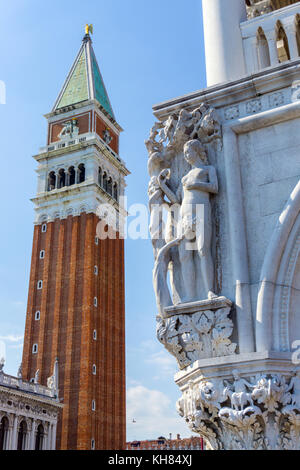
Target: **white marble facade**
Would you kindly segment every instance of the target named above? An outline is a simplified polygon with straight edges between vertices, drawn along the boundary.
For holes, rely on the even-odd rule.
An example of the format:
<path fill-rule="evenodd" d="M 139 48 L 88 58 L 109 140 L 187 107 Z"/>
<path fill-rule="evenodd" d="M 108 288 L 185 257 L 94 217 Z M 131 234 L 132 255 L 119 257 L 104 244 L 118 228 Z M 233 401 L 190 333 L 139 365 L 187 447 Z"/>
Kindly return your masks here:
<path fill-rule="evenodd" d="M 36 376 L 35 383 L 23 382 L 20 371 L 18 377 L 13 377 L 8 375 L 3 372 L 3 362 L 0 367 L 0 450 L 55 450 L 56 446 L 56 434 L 58 417 L 62 407 L 56 391 L 50 377 L 49 382 L 49 388 L 42 386 L 37 383 L 38 379 L 38 373 Z"/>
<path fill-rule="evenodd" d="M 210 142 L 203 140 L 203 133 L 196 136 L 205 149 L 208 163 L 215 168 L 219 189 L 211 198 L 211 253 L 213 261 L 215 298 L 206 297 L 200 292 L 206 281 L 195 271 L 190 271 L 189 278 L 196 277 L 199 286 L 198 299 L 177 299 L 163 296 L 167 270 L 172 274 L 168 286 L 172 285 L 174 260 L 157 270 L 157 254 L 154 272 L 154 288 L 158 301 L 158 338 L 170 353 L 176 357 L 180 370 L 174 379 L 184 394 L 178 403 L 178 411 L 190 428 L 205 437 L 210 447 L 216 449 L 300 449 L 299 357 L 295 352 L 300 343 L 300 313 L 299 306 L 300 272 L 300 57 L 291 54 L 291 60 L 273 62 L 270 66 L 249 71 L 246 66 L 233 77 L 224 65 L 224 57 L 219 70 L 208 70 L 214 80 L 207 89 L 154 106 L 154 116 L 164 129 L 172 116 L 179 116 L 183 109 L 192 117 L 203 104 L 215 115 L 214 126 L 222 137 Z M 242 18 L 238 30 L 242 47 L 245 31 L 260 22 L 266 30 L 280 18 L 287 25 L 286 18 L 300 14 L 300 1 L 292 5 L 252 19 Z M 241 0 L 228 0 L 227 9 L 237 7 L 237 17 L 245 6 Z M 204 13 L 208 3 L 222 9 L 222 0 L 204 0 Z M 174 187 L 173 168 L 170 164 L 166 184 Z M 190 126 L 186 131 L 185 139 L 195 139 Z M 176 192 L 185 179 L 177 178 Z M 210 26 L 217 20 L 210 10 Z M 190 169 L 186 168 L 180 177 L 189 174 Z M 153 153 L 147 144 L 150 160 Z M 170 306 L 161 305 L 169 300 Z M 276 51 L 280 55 L 280 43 Z M 175 158 L 183 158 L 179 152 Z"/>

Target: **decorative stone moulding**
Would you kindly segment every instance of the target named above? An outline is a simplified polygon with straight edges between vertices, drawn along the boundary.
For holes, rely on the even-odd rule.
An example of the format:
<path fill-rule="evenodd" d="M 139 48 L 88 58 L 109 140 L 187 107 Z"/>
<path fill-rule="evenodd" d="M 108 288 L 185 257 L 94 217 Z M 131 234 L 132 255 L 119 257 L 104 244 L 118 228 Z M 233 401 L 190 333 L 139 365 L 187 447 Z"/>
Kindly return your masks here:
<path fill-rule="evenodd" d="M 241 161 L 245 156 L 240 154 L 239 135 L 300 117 L 300 80 L 295 80 L 290 88 L 263 94 L 258 98 L 231 105 L 219 110 L 223 118 L 223 127 L 217 112 L 207 103 L 197 104 L 196 109 L 178 109 L 164 120 L 155 123 L 146 142 L 148 152 L 150 227 L 154 257 L 153 283 L 157 306 L 157 338 L 177 361 L 179 368 L 174 380 L 183 394 L 177 404 L 177 411 L 185 420 L 191 431 L 199 433 L 213 450 L 300 450 L 300 370 L 293 361 L 292 344 L 297 341 L 300 323 L 297 309 L 299 269 L 300 181 L 295 187 L 278 220 L 268 244 L 261 271 L 258 289 L 256 318 L 251 303 L 243 187 L 241 183 Z M 232 277 L 235 287 L 230 299 L 221 296 L 222 286 L 216 283 L 217 273 L 223 261 L 216 256 L 218 245 L 227 250 L 232 262 Z M 222 204 L 226 202 L 230 240 L 227 247 L 227 232 L 222 229 L 216 234 L 215 228 L 222 218 Z M 167 223 L 163 224 L 156 207 L 166 212 Z M 197 204 L 203 204 L 205 210 L 203 218 L 197 212 Z M 225 267 L 222 277 L 228 276 L 229 269 Z M 219 208 L 220 219 L 213 220 Z M 190 239 L 194 245 L 189 252 Z"/>
<path fill-rule="evenodd" d="M 233 323 L 229 317 L 231 309 L 232 303 L 224 297 L 221 297 L 211 300 L 202 301 L 165 308 L 166 318 L 157 317 L 157 338 L 176 359 L 180 368 L 184 368 L 190 365 L 195 361 L 208 358 L 226 356 L 234 354 L 237 346 L 229 340 L 233 330 Z"/>
<path fill-rule="evenodd" d="M 199 363 L 190 368 L 188 374 L 177 374 L 176 380 L 183 393 L 182 397 L 177 401 L 177 409 L 179 413 L 186 421 L 191 431 L 200 433 L 206 440 L 212 450 L 300 450 L 300 370 L 291 371 L 288 361 L 273 360 L 269 361 L 259 360 L 258 355 L 254 353 L 247 361 L 235 363 L 231 357 L 225 367 L 219 363 L 215 368 L 207 366 L 201 367 Z"/>

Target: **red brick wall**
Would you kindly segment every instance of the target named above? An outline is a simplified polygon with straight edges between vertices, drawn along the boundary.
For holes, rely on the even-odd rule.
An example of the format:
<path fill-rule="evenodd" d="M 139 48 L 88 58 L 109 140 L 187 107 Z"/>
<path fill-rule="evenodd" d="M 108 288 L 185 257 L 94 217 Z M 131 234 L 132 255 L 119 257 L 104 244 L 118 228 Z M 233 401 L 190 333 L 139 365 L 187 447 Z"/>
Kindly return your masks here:
<path fill-rule="evenodd" d="M 103 132 L 107 129 L 108 129 L 111 135 L 112 139 L 111 143 L 109 145 L 112 149 L 112 150 L 118 154 L 119 152 L 119 139 L 118 137 L 108 125 L 95 113 L 95 131 L 103 140 Z"/>
<path fill-rule="evenodd" d="M 124 298 L 124 240 L 99 240 L 99 245 L 95 244 L 97 217 L 93 214 L 83 214 L 78 217 L 69 217 L 65 220 L 57 220 L 47 224 L 47 233 L 41 233 L 41 226 L 35 226 L 23 356 L 23 376 L 27 379 L 34 377 L 36 370 L 40 368 L 40 380 L 45 386 L 47 379 L 52 373 L 55 357 L 59 358 L 59 381 L 60 397 L 64 399 L 64 407 L 58 426 L 57 449 L 78 449 L 89 450 L 91 446 L 91 439 L 95 437 L 96 449 L 122 449 L 125 445 L 125 325 Z M 38 342 L 38 354 L 32 355 L 32 345 Z M 37 310 L 41 311 L 41 321 L 35 321 L 34 317 Z M 43 290 L 37 291 L 37 285 L 38 280 L 43 280 Z M 45 259 L 39 260 L 39 254 L 41 249 L 45 249 Z M 92 374 L 93 363 L 97 365 L 97 375 Z M 92 412 L 92 399 L 96 400 L 96 411 Z M 93 330 L 97 329 L 97 341 L 93 340 Z M 98 306 L 94 307 L 94 296 L 98 297 Z M 94 265 L 98 266 L 98 277 L 94 273 Z"/>
<path fill-rule="evenodd" d="M 111 128 L 101 119 L 99 115 L 95 112 L 90 111 L 90 112 L 73 116 L 78 120 L 79 134 L 83 134 L 85 133 L 95 131 L 103 140 L 103 134 L 106 129 L 108 129 L 112 137 L 112 141 L 109 145 L 115 153 L 119 154 L 119 138 Z M 59 135 L 63 127 L 63 124 L 69 119 L 65 119 L 49 124 L 48 135 L 49 133 L 48 141 L 48 145 L 52 143 L 57 142 L 59 139 L 58 135 Z"/>

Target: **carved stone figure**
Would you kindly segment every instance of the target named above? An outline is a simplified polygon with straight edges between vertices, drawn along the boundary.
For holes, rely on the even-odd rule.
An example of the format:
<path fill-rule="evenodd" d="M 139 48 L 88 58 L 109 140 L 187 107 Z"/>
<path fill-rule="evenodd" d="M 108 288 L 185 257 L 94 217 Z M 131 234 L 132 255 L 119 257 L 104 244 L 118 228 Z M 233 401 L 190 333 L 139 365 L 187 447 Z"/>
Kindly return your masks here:
<path fill-rule="evenodd" d="M 209 299 L 217 296 L 213 293 L 214 287 L 214 269 L 211 252 L 212 226 L 211 213 L 210 194 L 217 194 L 218 190 L 218 183 L 216 171 L 214 167 L 208 165 L 205 149 L 198 140 L 191 140 L 185 144 L 184 151 L 184 155 L 187 162 L 191 165 L 192 169 L 182 180 L 181 205 L 181 230 L 184 237 L 179 246 L 179 256 L 184 284 L 185 301 L 199 300 L 198 296 L 197 281 L 202 273 L 202 280 Z M 190 247 L 191 241 L 195 241 L 197 246 L 198 258 Z M 201 215 L 200 210 L 204 212 Z"/>
<path fill-rule="evenodd" d="M 291 406 L 300 409 L 300 370 L 295 371 L 295 376 L 291 379 L 290 384 L 286 391 L 289 392 L 294 391 L 291 395 Z"/>
<path fill-rule="evenodd" d="M 208 164 L 206 145 L 221 137 L 221 130 L 215 110 L 206 104 L 202 104 L 193 111 L 183 109 L 170 115 L 164 122 L 155 123 L 151 130 L 149 139 L 145 143 L 149 153 L 148 168 L 150 179 L 149 187 L 150 231 L 154 251 L 155 263 L 153 281 L 160 315 L 164 317 L 164 308 L 172 305 L 201 300 L 202 291 L 209 300 L 217 296 L 214 293 L 214 265 L 211 252 L 212 234 L 211 204 L 210 197 L 218 193 L 218 180 L 215 168 Z M 167 280 L 168 273 L 169 277 L 170 292 Z M 166 223 L 162 215 L 166 214 Z"/>
<path fill-rule="evenodd" d="M 3 370 L 5 365 L 5 360 L 6 359 L 2 358 L 0 360 L 0 373 L 4 371 Z"/>
<path fill-rule="evenodd" d="M 247 389 L 253 389 L 254 385 L 250 384 L 249 382 L 242 378 L 237 370 L 233 370 L 233 376 L 235 381 L 234 384 L 234 391 L 231 395 L 231 403 L 233 407 L 236 411 L 243 410 L 247 404 L 254 406 L 252 398 L 250 393 L 248 393 Z"/>
<path fill-rule="evenodd" d="M 58 136 L 59 139 L 62 140 L 71 139 L 78 136 L 79 132 L 79 128 L 77 124 L 77 120 L 71 119 L 73 120 L 66 121 L 63 125 L 63 127 L 61 131 Z"/>
<path fill-rule="evenodd" d="M 51 390 L 52 390 L 54 396 L 58 396 L 58 359 L 56 359 L 54 364 L 53 371 L 53 375 L 48 378 L 47 381 L 47 387 Z"/>
<path fill-rule="evenodd" d="M 38 369 L 35 374 L 34 380 L 34 384 L 39 384 L 39 376 L 40 372 Z"/>
<path fill-rule="evenodd" d="M 112 137 L 110 133 L 109 129 L 105 129 L 103 132 L 103 138 L 104 142 L 108 144 L 108 146 L 111 142 L 113 138 Z"/>

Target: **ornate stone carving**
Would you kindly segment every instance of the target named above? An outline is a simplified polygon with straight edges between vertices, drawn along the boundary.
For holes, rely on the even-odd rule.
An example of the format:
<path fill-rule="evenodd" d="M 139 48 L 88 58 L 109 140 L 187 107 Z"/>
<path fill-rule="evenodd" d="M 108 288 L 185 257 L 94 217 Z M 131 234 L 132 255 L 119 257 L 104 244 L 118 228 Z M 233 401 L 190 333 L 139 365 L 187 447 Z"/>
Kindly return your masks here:
<path fill-rule="evenodd" d="M 262 103 L 260 99 L 255 99 L 251 101 L 249 101 L 246 105 L 246 112 L 249 114 L 257 113 L 261 111 L 262 109 Z"/>
<path fill-rule="evenodd" d="M 35 385 L 39 384 L 39 378 L 40 372 L 38 369 L 35 374 L 34 380 L 34 384 L 37 384 Z"/>
<path fill-rule="evenodd" d="M 58 368 L 59 362 L 58 364 L 58 359 L 56 358 L 53 369 L 53 374 L 47 380 L 47 386 L 51 391 L 53 395 L 57 397 L 58 395 L 59 390 L 58 389 Z"/>
<path fill-rule="evenodd" d="M 291 92 L 291 101 L 294 102 L 298 101 L 300 98 L 300 80 L 296 80 L 292 83 Z"/>
<path fill-rule="evenodd" d="M 269 13 L 273 11 L 277 7 L 274 7 L 274 0 L 248 0 L 246 1 L 247 5 L 247 10 L 248 18 L 250 19 Z"/>
<path fill-rule="evenodd" d="M 63 141 L 66 140 L 78 137 L 79 133 L 78 121 L 76 119 L 72 119 L 65 122 L 61 131 L 58 136 L 59 139 Z"/>
<path fill-rule="evenodd" d="M 224 112 L 226 121 L 227 120 L 231 120 L 239 118 L 240 114 L 239 106 L 237 105 L 233 106 L 231 106 L 226 108 Z"/>
<path fill-rule="evenodd" d="M 215 357 L 228 356 L 235 353 L 236 345 L 229 340 L 233 330 L 233 324 L 229 316 L 231 308 L 231 302 L 224 298 L 219 298 L 212 302 L 200 302 L 191 304 L 196 311 L 190 314 L 184 313 L 180 314 L 176 314 L 164 319 L 158 316 L 157 323 L 157 336 L 159 340 L 165 347 L 177 360 L 178 364 L 181 369 L 190 365 L 197 360 Z M 179 306 L 173 310 L 181 310 Z"/>
<path fill-rule="evenodd" d="M 272 107 L 276 107 L 280 106 L 284 104 L 284 94 L 281 92 L 276 92 L 278 93 L 274 93 L 269 96 L 269 105 L 272 109 Z"/>
<path fill-rule="evenodd" d="M 151 218 L 150 230 L 155 260 L 153 280 L 159 314 L 163 319 L 165 307 L 185 302 L 198 301 L 201 297 L 214 299 L 214 266 L 211 252 L 212 234 L 211 195 L 218 194 L 218 180 L 215 168 L 209 164 L 206 146 L 221 137 L 221 130 L 215 110 L 204 103 L 192 112 L 183 109 L 170 115 L 165 121 L 156 123 L 151 130 L 149 139 L 145 143 L 149 153 L 148 168 L 150 179 L 148 191 Z M 171 293 L 167 281 L 168 271 L 170 275 Z M 165 221 L 163 215 L 163 210 L 167 216 Z"/>
<path fill-rule="evenodd" d="M 228 380 L 219 378 L 213 379 L 200 378 L 200 382 L 189 382 L 177 404 L 177 409 L 179 413 L 186 421 L 191 430 L 200 434 L 206 438 L 212 448 L 218 450 L 277 450 L 281 449 L 300 450 L 300 371 L 296 372 L 293 378 L 279 374 L 258 374 L 254 377 L 243 377 L 239 370 L 234 370 L 232 378 Z"/>

